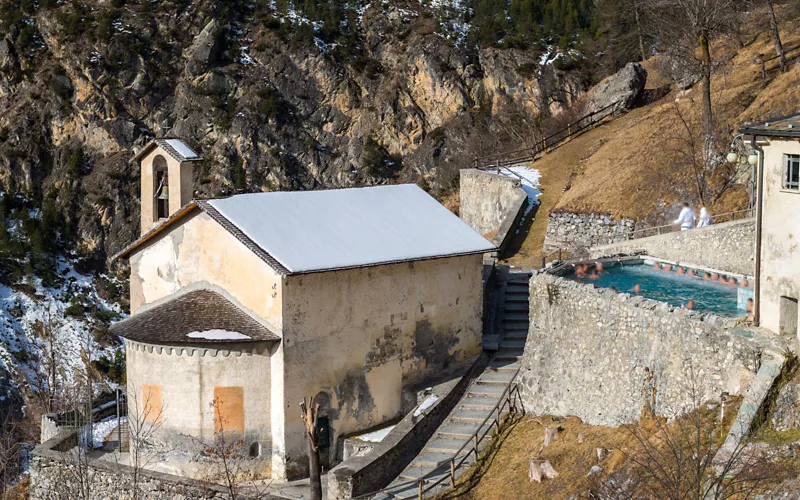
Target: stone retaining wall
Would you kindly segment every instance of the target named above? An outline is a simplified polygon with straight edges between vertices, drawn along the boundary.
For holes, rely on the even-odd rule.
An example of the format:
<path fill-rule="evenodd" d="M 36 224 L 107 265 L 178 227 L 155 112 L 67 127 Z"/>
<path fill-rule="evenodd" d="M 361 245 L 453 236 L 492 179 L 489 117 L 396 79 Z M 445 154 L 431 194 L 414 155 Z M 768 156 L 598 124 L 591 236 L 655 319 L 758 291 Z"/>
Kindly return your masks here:
<path fill-rule="evenodd" d="M 101 500 L 116 498 L 146 498 L 150 500 L 178 500 L 202 498 L 230 498 L 227 488 L 219 485 L 148 470 L 139 470 L 137 484 L 134 492 L 134 468 L 110 461 L 82 456 L 78 460 L 77 447 L 77 430 L 61 430 L 56 436 L 35 448 L 30 459 L 30 482 L 29 499 L 60 500 L 66 498 L 82 498 Z M 243 488 L 236 493 L 236 497 L 245 500 L 260 498 L 276 498 Z"/>
<path fill-rule="evenodd" d="M 591 258 L 627 253 L 644 252 L 652 256 L 674 261 L 689 262 L 713 268 L 751 276 L 754 274 L 755 224 L 753 217 L 685 231 L 677 231 L 660 235 L 597 246 L 590 249 L 589 253 Z"/>
<path fill-rule="evenodd" d="M 532 321 L 523 356 L 521 377 L 525 406 L 539 414 L 574 415 L 593 425 L 615 426 L 637 420 L 647 404 L 661 415 L 674 416 L 693 405 L 693 390 L 700 402 L 719 398 L 722 391 L 740 395 L 746 390 L 759 366 L 761 349 L 749 338 L 752 333 L 730 328 L 734 322 L 646 299 L 578 283 L 548 274 L 537 274 L 531 280 L 530 312 Z"/>
<path fill-rule="evenodd" d="M 564 212 L 551 212 L 548 216 L 548 223 L 543 248 L 546 253 L 561 249 L 572 251 L 589 248 L 597 238 L 610 238 L 610 241 L 621 241 L 628 240 L 636 225 L 632 219 L 615 219 L 612 215 L 602 214 L 584 214 Z"/>
<path fill-rule="evenodd" d="M 521 180 L 475 169 L 465 169 L 460 171 L 460 208 L 459 215 L 461 219 L 501 249 L 506 245 L 508 238 L 527 204 L 527 195 L 521 187 Z"/>

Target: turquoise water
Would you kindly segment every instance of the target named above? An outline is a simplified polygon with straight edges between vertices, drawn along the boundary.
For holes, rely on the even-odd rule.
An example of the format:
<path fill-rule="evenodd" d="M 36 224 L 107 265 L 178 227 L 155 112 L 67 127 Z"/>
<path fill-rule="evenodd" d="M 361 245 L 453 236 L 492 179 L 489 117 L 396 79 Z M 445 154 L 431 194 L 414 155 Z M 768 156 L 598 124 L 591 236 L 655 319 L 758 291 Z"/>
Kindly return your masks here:
<path fill-rule="evenodd" d="M 616 265 L 603 271 L 596 279 L 580 278 L 573 273 L 564 277 L 583 283 L 592 284 L 603 288 L 615 287 L 617 291 L 632 293 L 635 285 L 639 283 L 640 289 L 639 294 L 647 298 L 668 303 L 674 306 L 685 306 L 689 300 L 694 300 L 694 310 L 708 312 L 727 317 L 739 317 L 747 312 L 737 308 L 737 286 L 723 284 L 705 280 L 701 277 L 691 277 L 684 275 L 679 275 L 674 271 L 656 270 L 646 265 Z"/>

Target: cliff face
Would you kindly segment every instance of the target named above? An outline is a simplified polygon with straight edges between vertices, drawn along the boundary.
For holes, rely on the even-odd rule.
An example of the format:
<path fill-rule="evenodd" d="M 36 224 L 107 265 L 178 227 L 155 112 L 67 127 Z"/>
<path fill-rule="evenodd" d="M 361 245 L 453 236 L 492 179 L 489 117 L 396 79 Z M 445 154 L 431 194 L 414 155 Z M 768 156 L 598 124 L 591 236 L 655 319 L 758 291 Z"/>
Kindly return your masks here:
<path fill-rule="evenodd" d="M 302 30 L 302 19 L 290 30 L 269 6 L 250 7 L 222 18 L 213 3 L 114 3 L 119 9 L 99 1 L 40 9 L 9 29 L 0 44 L 0 179 L 6 192 L 21 192 L 31 199 L 52 198 L 72 223 L 85 250 L 108 256 L 138 235 L 138 170 L 126 160 L 152 136 L 178 136 L 201 150 L 206 160 L 196 171 L 195 185 L 199 198 L 243 191 L 332 188 L 391 182 L 418 182 L 442 197 L 455 189 L 459 168 L 468 167 L 473 156 L 513 145 L 512 130 L 519 136 L 544 114 L 556 113 L 583 91 L 579 76 L 539 63 L 540 53 L 510 49 L 469 50 L 438 33 L 437 11 L 414 3 L 401 7 L 378 4 L 359 9 L 351 24 L 357 28 L 358 54 L 351 54 Z"/>

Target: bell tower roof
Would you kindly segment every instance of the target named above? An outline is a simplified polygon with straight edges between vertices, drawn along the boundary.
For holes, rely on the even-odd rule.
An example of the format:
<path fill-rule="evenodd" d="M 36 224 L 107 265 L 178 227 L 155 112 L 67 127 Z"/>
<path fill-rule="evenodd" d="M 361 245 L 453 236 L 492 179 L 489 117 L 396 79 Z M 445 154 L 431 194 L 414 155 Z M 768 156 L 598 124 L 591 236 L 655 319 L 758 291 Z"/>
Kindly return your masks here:
<path fill-rule="evenodd" d="M 147 143 L 129 162 L 137 162 L 155 148 L 160 147 L 166 153 L 180 163 L 188 161 L 202 161 L 203 158 L 182 140 L 175 138 L 156 138 Z"/>

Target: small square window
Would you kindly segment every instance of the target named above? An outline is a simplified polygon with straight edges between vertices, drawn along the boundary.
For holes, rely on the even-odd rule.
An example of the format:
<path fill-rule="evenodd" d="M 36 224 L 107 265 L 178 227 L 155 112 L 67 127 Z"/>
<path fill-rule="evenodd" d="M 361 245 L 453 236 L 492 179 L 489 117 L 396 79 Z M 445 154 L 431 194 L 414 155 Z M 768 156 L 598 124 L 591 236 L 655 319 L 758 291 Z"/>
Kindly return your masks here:
<path fill-rule="evenodd" d="M 800 191 L 800 155 L 790 154 L 792 155 L 784 155 L 784 168 L 783 183 L 782 185 L 783 189 Z"/>

